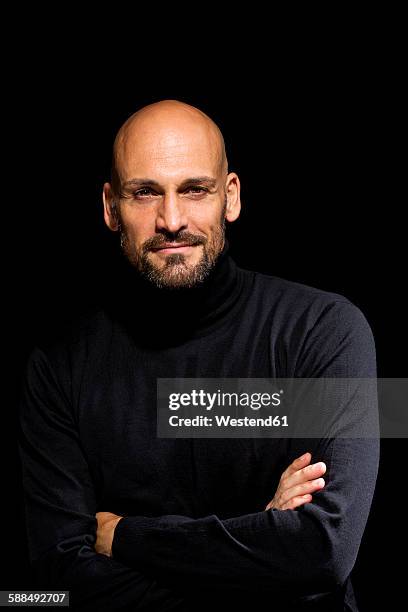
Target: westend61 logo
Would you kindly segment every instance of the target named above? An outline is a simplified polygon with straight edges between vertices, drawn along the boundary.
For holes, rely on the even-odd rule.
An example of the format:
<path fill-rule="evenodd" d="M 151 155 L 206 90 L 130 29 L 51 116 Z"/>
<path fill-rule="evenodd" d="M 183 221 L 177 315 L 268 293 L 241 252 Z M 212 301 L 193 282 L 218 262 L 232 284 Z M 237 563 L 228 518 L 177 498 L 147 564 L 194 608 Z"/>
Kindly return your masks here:
<path fill-rule="evenodd" d="M 382 399 L 383 410 L 382 421 L 389 428 L 383 430 L 390 436 L 401 435 L 394 424 L 400 425 L 399 430 L 406 431 L 403 426 L 406 415 L 406 399 L 408 395 L 408 386 L 392 379 L 392 384 L 387 383 L 385 379 L 329 378 L 248 378 L 215 377 L 211 378 L 157 378 L 157 436 L 165 438 L 181 437 L 258 438 L 266 437 L 275 438 L 330 438 L 334 437 L 377 438 L 379 431 L 378 396 L 388 398 L 386 402 Z M 395 419 L 397 390 L 401 390 L 401 419 Z M 389 413 L 394 420 L 387 419 Z"/>
<path fill-rule="evenodd" d="M 200 407 L 209 411 L 216 407 L 224 407 L 228 406 L 233 407 L 247 407 L 253 410 L 258 410 L 263 406 L 280 406 L 281 402 L 281 395 L 283 391 L 271 393 L 251 393 L 221 392 L 220 388 L 216 392 L 210 393 L 203 390 L 192 389 L 189 393 L 171 393 L 169 396 L 169 402 L 168 406 L 170 410 L 177 410 L 181 408 L 191 406 Z"/>
<path fill-rule="evenodd" d="M 283 399 L 284 387 L 277 385 L 275 381 L 260 379 L 244 379 L 220 378 L 216 379 L 158 379 L 158 437 L 238 437 L 237 430 L 248 430 L 239 436 L 255 436 L 260 430 L 288 428 L 288 418 Z"/>

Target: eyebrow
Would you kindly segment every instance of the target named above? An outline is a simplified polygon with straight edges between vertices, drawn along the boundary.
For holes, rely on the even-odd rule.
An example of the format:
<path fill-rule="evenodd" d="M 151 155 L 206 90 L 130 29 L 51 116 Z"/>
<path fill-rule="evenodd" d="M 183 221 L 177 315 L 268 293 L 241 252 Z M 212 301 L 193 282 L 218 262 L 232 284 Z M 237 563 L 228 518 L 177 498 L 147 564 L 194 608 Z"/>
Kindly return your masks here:
<path fill-rule="evenodd" d="M 214 178 L 207 176 L 202 176 L 200 177 L 192 177 L 184 180 L 178 187 L 182 187 L 188 185 L 193 185 L 204 184 L 210 187 L 215 187 L 217 182 Z M 154 180 L 147 178 L 134 178 L 125 182 L 122 187 L 124 188 L 129 187 L 142 186 L 152 186 L 159 187 L 160 183 Z"/>

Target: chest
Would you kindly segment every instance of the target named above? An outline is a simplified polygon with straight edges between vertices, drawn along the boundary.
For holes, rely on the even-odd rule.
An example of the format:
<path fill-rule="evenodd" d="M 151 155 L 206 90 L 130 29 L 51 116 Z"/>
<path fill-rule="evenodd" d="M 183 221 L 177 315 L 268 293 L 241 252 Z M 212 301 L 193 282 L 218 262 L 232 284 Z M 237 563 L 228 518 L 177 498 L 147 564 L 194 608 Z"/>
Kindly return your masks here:
<path fill-rule="evenodd" d="M 142 350 L 129 339 L 120 338 L 120 342 L 111 342 L 108 349 L 94 354 L 83 374 L 82 390 L 77 406 L 81 439 L 91 468 L 101 508 L 117 513 L 150 515 L 179 514 L 198 517 L 214 512 L 225 517 L 262 510 L 272 497 L 281 473 L 284 441 L 259 439 L 163 439 L 157 437 L 157 412 L 156 408 L 157 378 L 181 377 L 275 377 L 274 366 L 266 334 L 236 334 L 220 335 L 210 342 L 205 337 L 193 343 L 164 351 Z"/>

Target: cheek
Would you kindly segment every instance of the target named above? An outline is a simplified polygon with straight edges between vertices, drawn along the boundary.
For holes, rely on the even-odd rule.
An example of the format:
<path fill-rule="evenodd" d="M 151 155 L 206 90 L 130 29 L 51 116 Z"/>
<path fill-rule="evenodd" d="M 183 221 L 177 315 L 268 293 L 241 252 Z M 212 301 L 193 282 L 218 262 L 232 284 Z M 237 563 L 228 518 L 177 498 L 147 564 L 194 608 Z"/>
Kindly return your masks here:
<path fill-rule="evenodd" d="M 206 234 L 211 234 L 219 228 L 221 219 L 221 209 L 214 204 L 210 206 L 204 206 L 200 208 L 197 207 L 189 211 L 190 213 L 188 217 L 190 227 L 194 232 L 194 229 Z"/>
<path fill-rule="evenodd" d="M 126 229 L 128 236 L 134 241 L 141 244 L 148 238 L 155 234 L 155 219 L 153 215 L 129 214 L 122 214 L 122 220 L 123 224 Z"/>

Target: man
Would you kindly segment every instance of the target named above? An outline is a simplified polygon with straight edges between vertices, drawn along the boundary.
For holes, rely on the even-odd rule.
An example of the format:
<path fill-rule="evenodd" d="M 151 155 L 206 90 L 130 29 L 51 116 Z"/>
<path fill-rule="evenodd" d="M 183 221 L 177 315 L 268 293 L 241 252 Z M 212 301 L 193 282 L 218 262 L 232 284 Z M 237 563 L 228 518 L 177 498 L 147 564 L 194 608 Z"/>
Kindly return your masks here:
<path fill-rule="evenodd" d="M 200 110 L 174 100 L 165 100 L 140 109 L 121 128 L 114 143 L 112 180 L 103 187 L 104 222 L 119 235 L 125 259 L 121 276 L 108 279 L 108 297 L 102 309 L 85 317 L 60 339 L 36 348 L 29 359 L 21 405 L 20 453 L 22 458 L 30 558 L 43 586 L 70 589 L 72 604 L 85 609 L 198 610 L 217 604 L 226 609 L 321 610 L 357 610 L 350 578 L 371 504 L 378 468 L 378 440 L 347 438 L 297 439 L 162 439 L 156 433 L 156 378 L 211 377 L 269 378 L 376 377 L 374 341 L 369 327 L 361 312 L 344 297 L 239 268 L 229 255 L 224 223 L 236 221 L 240 212 L 240 183 L 236 172 L 229 173 L 223 138 L 217 126 Z"/>

